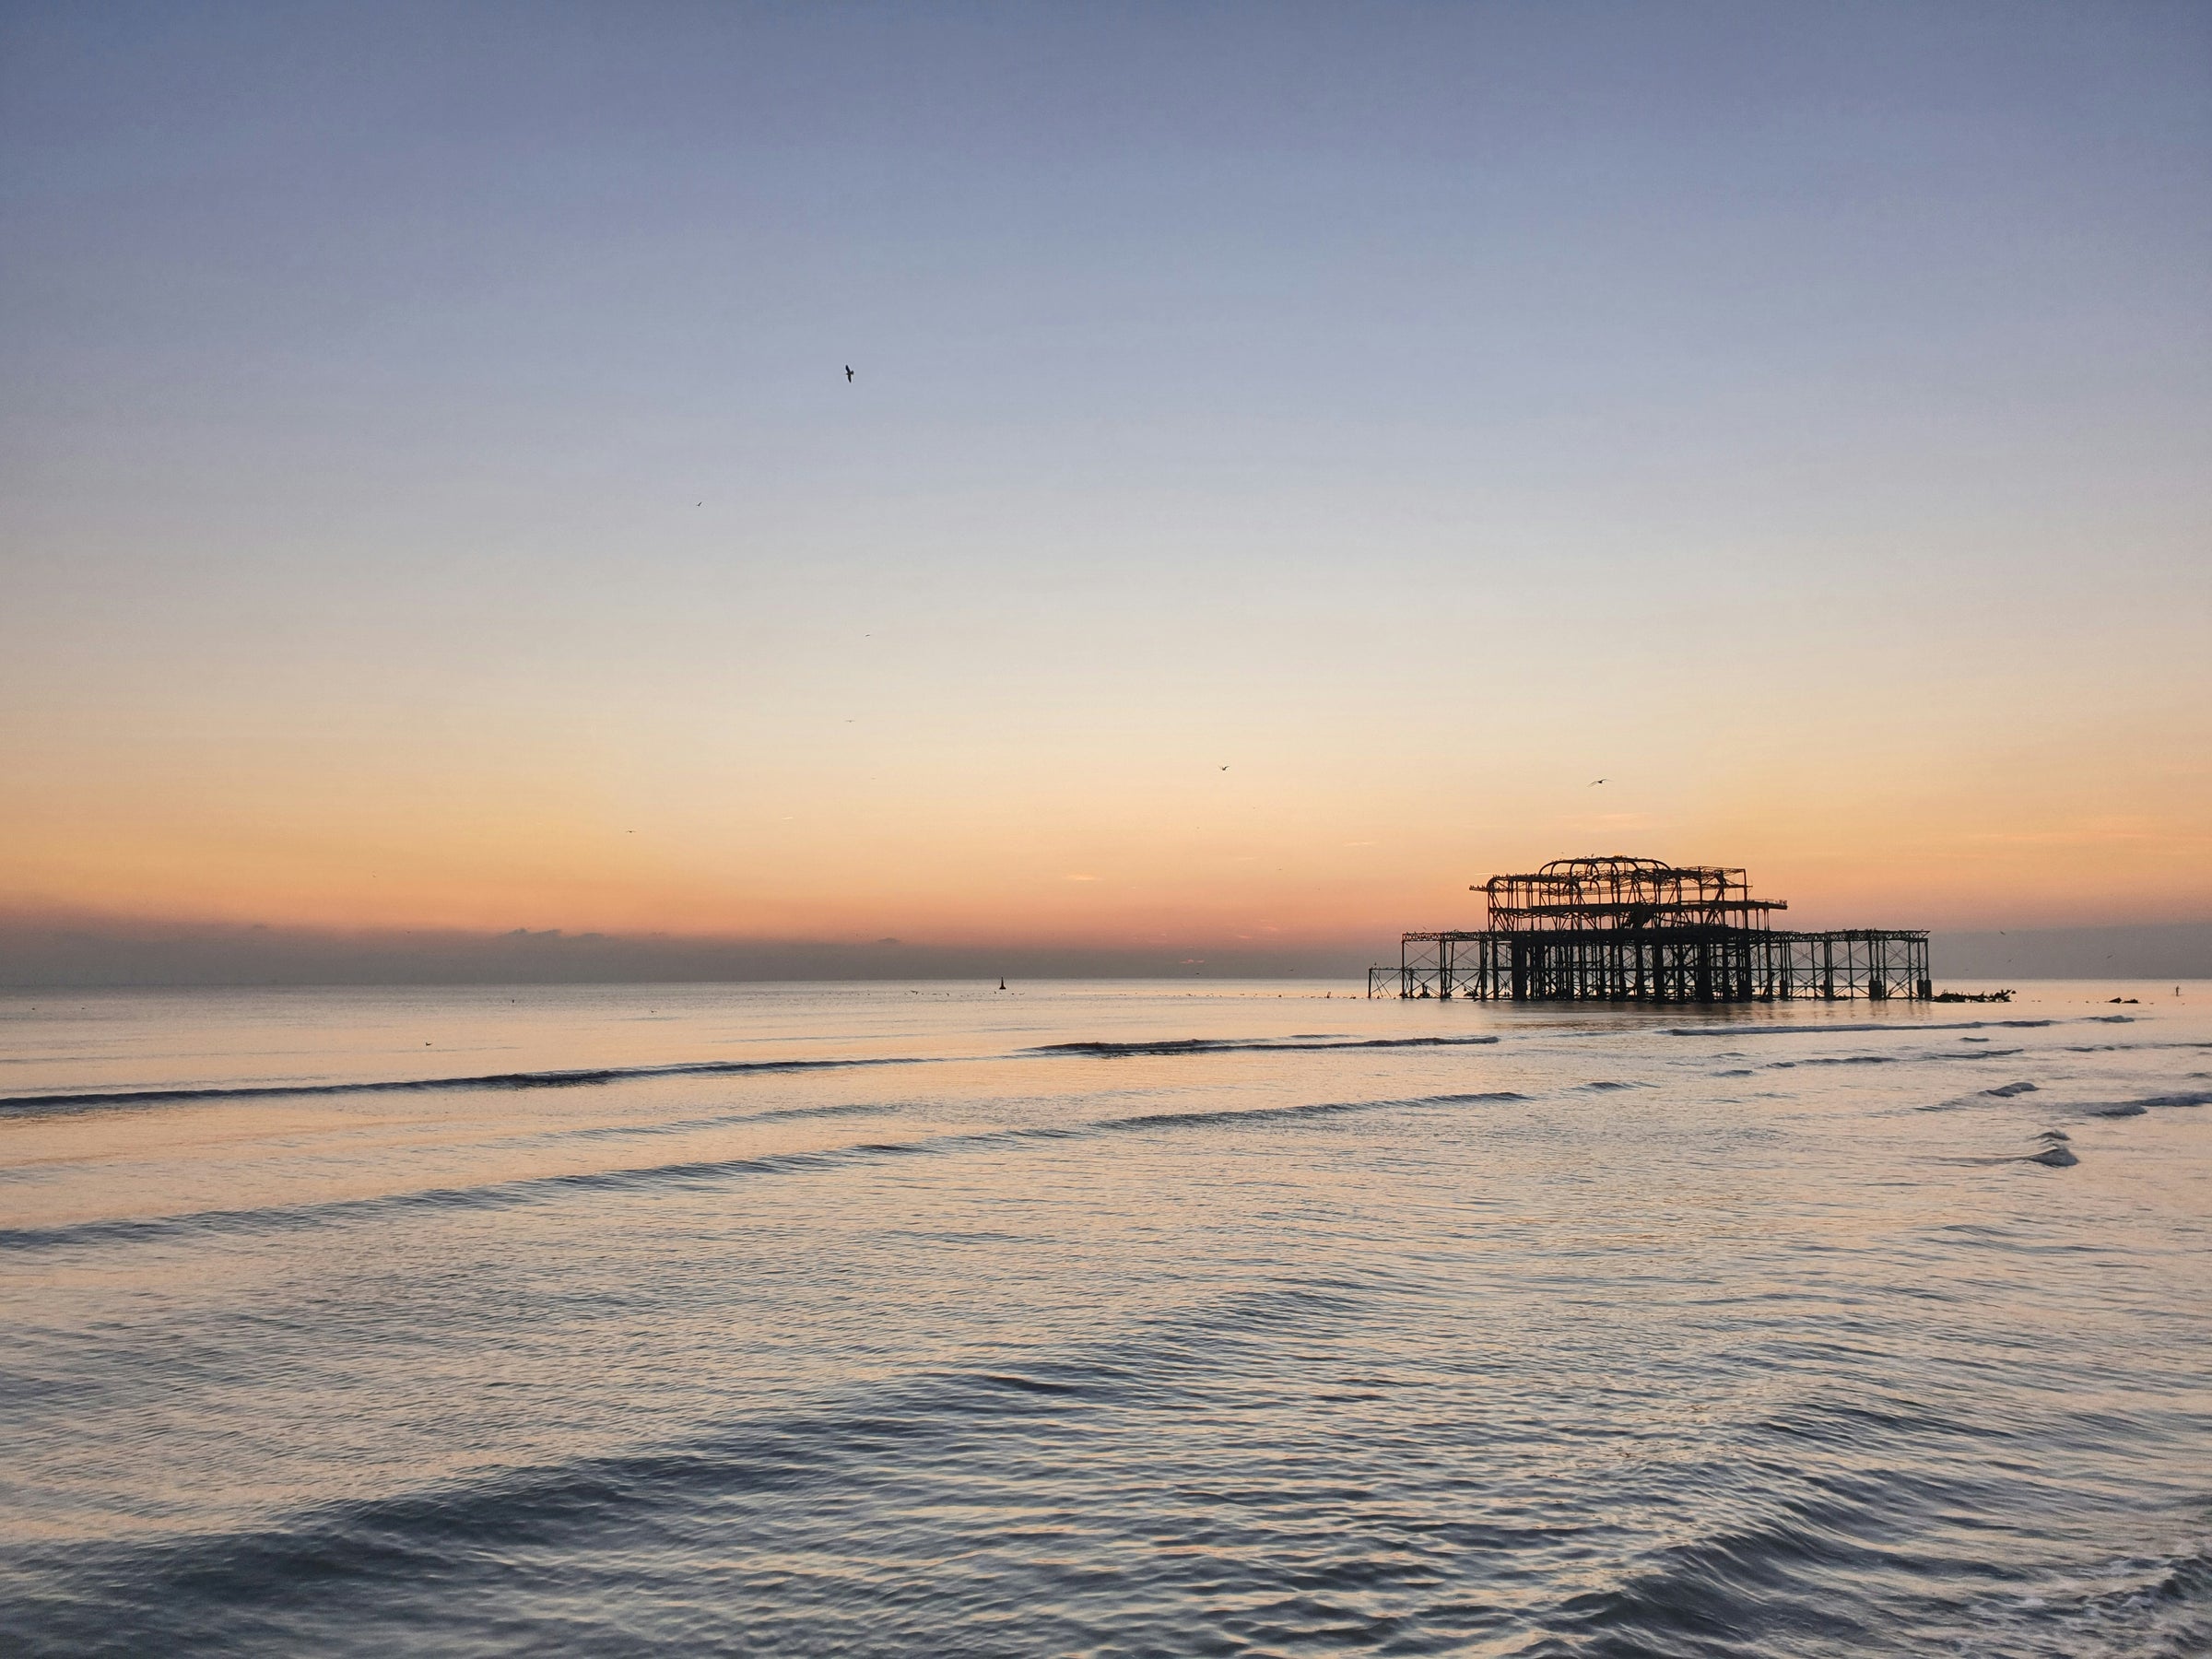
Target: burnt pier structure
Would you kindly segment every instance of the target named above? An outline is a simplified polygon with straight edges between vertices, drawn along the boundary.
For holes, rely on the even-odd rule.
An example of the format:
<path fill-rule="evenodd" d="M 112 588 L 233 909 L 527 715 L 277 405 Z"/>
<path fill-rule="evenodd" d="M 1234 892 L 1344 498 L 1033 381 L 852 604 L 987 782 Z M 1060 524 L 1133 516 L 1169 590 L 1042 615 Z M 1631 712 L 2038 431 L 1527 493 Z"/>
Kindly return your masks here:
<path fill-rule="evenodd" d="M 1797 933 L 1773 928 L 1771 919 L 1786 902 L 1751 898 L 1744 869 L 1673 865 L 1650 858 L 1609 856 L 1557 860 L 1532 874 L 1498 876 L 1471 889 L 1487 895 L 1488 925 L 1480 930 L 1405 934 L 1399 966 L 1371 969 L 1368 994 L 1441 999 L 1581 1001 L 1677 1004 L 1805 999 L 1926 999 L 1932 995 L 1926 932 L 1867 929 Z"/>

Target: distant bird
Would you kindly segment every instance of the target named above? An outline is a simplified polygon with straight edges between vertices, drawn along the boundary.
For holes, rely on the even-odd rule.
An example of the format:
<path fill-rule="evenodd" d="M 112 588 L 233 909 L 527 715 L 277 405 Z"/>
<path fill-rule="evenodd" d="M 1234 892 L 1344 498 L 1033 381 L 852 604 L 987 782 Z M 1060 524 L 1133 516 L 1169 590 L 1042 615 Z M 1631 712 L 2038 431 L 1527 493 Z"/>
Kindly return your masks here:
<path fill-rule="evenodd" d="M 1608 780 L 1605 778 L 1601 778 L 1596 780 L 1593 780 L 1589 786 L 1594 787 L 1606 783 Z"/>
<path fill-rule="evenodd" d="M 844 367 L 844 372 L 850 384 L 854 379 L 854 372 L 853 369 L 849 364 Z"/>
<path fill-rule="evenodd" d="M 1225 771 L 1230 768 L 1227 765 L 1223 765 L 1218 769 Z"/>

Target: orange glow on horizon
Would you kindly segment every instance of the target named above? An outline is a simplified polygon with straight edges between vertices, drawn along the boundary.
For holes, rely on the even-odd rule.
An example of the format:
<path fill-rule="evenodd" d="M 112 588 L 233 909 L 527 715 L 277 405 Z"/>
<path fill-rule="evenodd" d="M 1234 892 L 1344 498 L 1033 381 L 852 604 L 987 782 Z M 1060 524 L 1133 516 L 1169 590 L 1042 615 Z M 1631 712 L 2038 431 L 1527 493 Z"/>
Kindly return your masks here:
<path fill-rule="evenodd" d="M 1115 779 L 1087 788 L 1063 772 L 852 792 L 796 782 L 775 801 L 704 790 L 619 809 L 607 779 L 554 766 L 506 775 L 312 773 L 289 769 L 194 786 L 183 770 L 144 783 L 112 776 L 73 792 L 56 778 L 0 831 L 10 910 L 354 930 L 524 928 L 681 936 L 1121 946 L 1202 941 L 1343 946 L 1387 941 L 1404 928 L 1477 924 L 1474 881 L 1568 854 L 1620 852 L 1745 865 L 1759 894 L 1789 900 L 1792 924 L 1963 927 L 2190 920 L 2212 914 L 2212 853 L 2201 770 L 2107 752 L 2072 762 L 2109 784 L 2095 806 L 2038 795 L 2035 778 L 1993 779 L 1991 768 L 1713 781 L 1710 789 L 1608 782 L 1620 806 L 1599 809 L 1586 782 L 1506 776 L 1495 791 L 1441 788 L 1430 800 L 1416 768 L 1333 790 L 1312 764 L 1162 767 L 1147 790 Z"/>

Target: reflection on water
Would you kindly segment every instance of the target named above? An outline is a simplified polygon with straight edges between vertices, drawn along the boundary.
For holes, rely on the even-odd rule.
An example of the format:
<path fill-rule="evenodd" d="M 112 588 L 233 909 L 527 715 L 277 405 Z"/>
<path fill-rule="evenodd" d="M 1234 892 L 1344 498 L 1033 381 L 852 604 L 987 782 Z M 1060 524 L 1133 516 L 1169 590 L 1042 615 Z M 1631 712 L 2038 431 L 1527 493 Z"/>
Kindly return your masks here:
<path fill-rule="evenodd" d="M 2212 1643 L 2212 986 L 2117 1012 L 2109 987 L 2047 985 L 1985 1020 L 1927 1008 L 1656 1016 L 1367 1002 L 1273 984 L 591 988 L 29 995 L 0 998 L 0 1644 L 30 1653 L 499 1651 L 842 1653 L 2180 1653 Z"/>

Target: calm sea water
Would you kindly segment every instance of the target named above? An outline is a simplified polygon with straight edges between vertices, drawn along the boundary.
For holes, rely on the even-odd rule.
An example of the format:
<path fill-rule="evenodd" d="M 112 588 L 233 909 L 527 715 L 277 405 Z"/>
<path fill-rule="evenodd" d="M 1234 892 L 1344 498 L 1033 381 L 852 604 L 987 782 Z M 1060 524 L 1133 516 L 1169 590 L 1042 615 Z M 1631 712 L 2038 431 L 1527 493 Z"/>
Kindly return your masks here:
<path fill-rule="evenodd" d="M 2011 1006 L 1816 1007 L 1630 1015 L 1332 999 L 1300 985 L 739 986 L 6 995 L 0 1011 L 0 1646 L 11 1653 L 1030 1654 L 2116 1654 L 2205 1653 L 2212 1628 L 2212 987 L 2036 986 Z"/>

